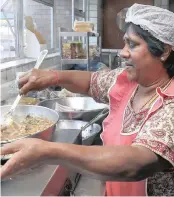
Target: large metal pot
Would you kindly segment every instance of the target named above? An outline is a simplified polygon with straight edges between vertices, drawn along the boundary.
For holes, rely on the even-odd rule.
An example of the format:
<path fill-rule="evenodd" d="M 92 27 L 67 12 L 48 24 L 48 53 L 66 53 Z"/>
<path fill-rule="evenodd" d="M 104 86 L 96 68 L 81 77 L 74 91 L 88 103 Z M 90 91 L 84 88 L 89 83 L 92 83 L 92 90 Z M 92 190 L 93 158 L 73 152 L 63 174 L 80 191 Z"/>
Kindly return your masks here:
<path fill-rule="evenodd" d="M 46 129 L 42 131 L 37 132 L 31 135 L 23 136 L 23 137 L 5 141 L 1 141 L 1 146 L 4 144 L 12 142 L 17 140 L 20 139 L 28 137 L 39 138 L 45 140 L 51 140 L 53 132 L 55 131 L 56 123 L 58 122 L 59 118 L 59 117 L 58 113 L 53 110 L 42 106 L 28 105 L 18 105 L 13 115 L 15 120 L 15 115 L 21 118 L 20 119 L 20 120 L 24 119 L 27 115 L 31 115 L 33 116 L 46 118 L 52 121 L 53 121 L 53 125 L 49 128 Z M 4 116 L 9 110 L 11 106 L 10 105 L 0 106 L 1 112 L 0 118 L 2 126 L 4 122 Z"/>
<path fill-rule="evenodd" d="M 39 103 L 40 106 L 48 107 L 48 108 L 56 110 L 59 114 L 60 119 L 69 120 L 69 119 L 73 119 L 80 120 L 89 121 L 95 117 L 99 112 L 108 107 L 108 105 L 95 102 L 95 101 L 93 98 L 89 97 L 68 97 L 66 98 L 61 98 L 46 100 Z M 72 107 L 70 108 L 74 109 L 76 110 L 71 110 L 61 111 L 59 105 L 60 104 L 63 106 Z"/>
<path fill-rule="evenodd" d="M 72 134 L 70 132 L 73 130 L 79 130 L 87 124 L 87 122 L 78 120 L 60 120 L 57 124 L 57 129 L 60 130 L 64 130 L 64 136 L 67 135 L 67 136 L 66 140 L 70 138 L 72 138 Z M 82 139 L 82 144 L 85 145 L 91 145 L 93 142 L 95 137 L 101 130 L 101 126 L 97 124 L 93 124 L 87 128 L 86 129 L 82 131 L 81 135 Z M 56 138 L 61 138 L 61 133 L 56 133 L 55 131 L 54 136 Z"/>

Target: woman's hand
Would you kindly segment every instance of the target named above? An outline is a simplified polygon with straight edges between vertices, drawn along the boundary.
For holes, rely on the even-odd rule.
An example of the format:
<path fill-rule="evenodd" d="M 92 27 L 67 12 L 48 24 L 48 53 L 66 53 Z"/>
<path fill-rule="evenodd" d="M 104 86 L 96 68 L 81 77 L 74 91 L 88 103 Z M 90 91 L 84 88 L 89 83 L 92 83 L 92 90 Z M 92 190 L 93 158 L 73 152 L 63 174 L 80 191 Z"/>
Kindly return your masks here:
<path fill-rule="evenodd" d="M 57 81 L 58 81 L 56 71 L 55 72 L 53 71 L 45 70 L 33 69 L 31 73 L 25 75 L 19 79 L 19 82 L 20 94 L 25 94 L 29 92 L 29 91 L 36 90 L 42 90 L 50 86 L 55 85 L 56 85 Z"/>
<path fill-rule="evenodd" d="M 47 146 L 49 142 L 38 139 L 32 138 L 28 138 L 26 139 L 20 140 L 13 143 L 8 144 L 3 146 L 1 149 L 1 155 L 13 154 L 13 156 L 7 161 L 5 165 L 2 166 L 1 171 L 1 179 L 7 178 L 13 175 L 18 173 L 23 170 L 30 167 L 34 166 L 34 165 L 43 163 L 47 158 L 46 154 Z"/>

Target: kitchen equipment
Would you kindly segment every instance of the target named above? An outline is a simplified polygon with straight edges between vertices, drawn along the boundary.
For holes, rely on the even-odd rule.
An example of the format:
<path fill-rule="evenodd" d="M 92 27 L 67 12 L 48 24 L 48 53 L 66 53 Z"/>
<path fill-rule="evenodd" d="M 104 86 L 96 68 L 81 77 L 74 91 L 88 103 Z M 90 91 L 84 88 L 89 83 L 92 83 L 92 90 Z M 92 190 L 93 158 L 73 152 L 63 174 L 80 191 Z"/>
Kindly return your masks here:
<path fill-rule="evenodd" d="M 59 112 L 60 119 L 77 119 L 86 121 L 90 121 L 93 118 L 101 111 L 105 108 L 108 108 L 108 105 L 95 102 L 93 98 L 89 97 L 68 97 L 66 98 L 61 98 L 53 99 L 42 101 L 38 104 L 41 106 L 44 106 L 55 110 Z M 60 109 L 60 105 L 61 105 L 73 108 L 74 110 L 61 111 Z"/>
<path fill-rule="evenodd" d="M 55 91 L 49 88 L 46 89 L 38 92 L 37 91 L 37 95 L 36 97 L 41 101 L 51 99 L 59 98 L 74 97 L 84 97 L 84 95 L 80 94 L 73 93 L 65 89 L 63 89 L 60 91 Z"/>
<path fill-rule="evenodd" d="M 27 115 L 31 115 L 34 117 L 41 117 L 46 118 L 49 120 L 53 121 L 53 125 L 49 128 L 46 128 L 45 130 L 37 132 L 34 134 L 11 140 L 1 141 L 1 145 L 9 143 L 17 140 L 20 139 L 28 137 L 39 138 L 45 140 L 50 140 L 55 129 L 55 126 L 59 119 L 59 117 L 58 113 L 53 110 L 47 108 L 42 106 L 28 105 L 18 105 L 15 110 L 13 116 L 15 121 L 17 122 L 17 120 L 15 120 L 15 115 L 18 117 L 20 117 L 20 121 L 26 117 Z M 5 121 L 5 117 L 4 116 L 8 111 L 11 107 L 10 105 L 0 106 L 1 112 L 0 118 L 1 122 L 1 125 L 3 125 Z"/>
<path fill-rule="evenodd" d="M 15 100 L 10 109 L 5 116 L 6 118 L 6 123 L 9 124 L 13 121 L 13 120 L 12 116 L 14 111 L 15 111 L 15 109 L 19 102 L 22 97 L 22 95 L 18 94 L 17 98 Z M 48 50 L 45 50 L 41 51 L 41 52 L 36 62 L 36 64 L 34 68 L 37 69 L 38 69 L 46 56 L 48 52 Z"/>
<path fill-rule="evenodd" d="M 82 131 L 81 130 L 88 122 L 77 120 L 60 120 L 57 124 L 57 129 L 60 130 L 58 129 L 62 130 L 63 129 L 66 133 L 67 131 L 67 139 L 70 134 L 68 133 L 74 130 L 78 130 Z M 82 136 L 82 144 L 85 145 L 91 145 L 95 137 L 101 130 L 101 129 L 100 125 L 96 124 L 92 124 L 94 125 L 91 125 L 87 128 L 83 130 L 81 134 Z M 56 134 L 59 135 L 59 133 Z"/>
<path fill-rule="evenodd" d="M 82 132 L 88 128 L 90 126 L 102 118 L 107 116 L 109 114 L 109 110 L 110 109 L 106 108 L 105 109 L 101 111 L 98 115 L 91 120 L 84 126 L 81 128 L 81 130 Z"/>
<path fill-rule="evenodd" d="M 85 59 L 86 57 L 84 53 L 83 45 L 82 42 L 70 42 L 68 43 L 62 43 L 63 58 L 66 59 Z"/>

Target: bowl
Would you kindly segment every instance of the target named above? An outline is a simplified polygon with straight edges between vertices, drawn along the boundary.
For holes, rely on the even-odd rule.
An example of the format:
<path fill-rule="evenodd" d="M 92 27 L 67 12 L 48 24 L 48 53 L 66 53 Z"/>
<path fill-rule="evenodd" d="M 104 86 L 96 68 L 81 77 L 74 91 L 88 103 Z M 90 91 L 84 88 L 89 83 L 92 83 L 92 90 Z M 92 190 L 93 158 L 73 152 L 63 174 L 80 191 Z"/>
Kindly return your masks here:
<path fill-rule="evenodd" d="M 100 112 L 105 108 L 109 107 L 108 106 L 108 105 L 100 103 L 97 103 L 93 98 L 89 97 L 68 97 L 64 98 L 51 99 L 43 101 L 42 101 L 37 105 L 47 107 L 56 111 L 59 113 L 59 118 L 65 120 L 69 120 L 73 119 L 78 120 L 90 121 L 93 118 Z M 60 105 L 67 107 L 72 108 L 71 110 L 62 111 L 60 108 Z"/>

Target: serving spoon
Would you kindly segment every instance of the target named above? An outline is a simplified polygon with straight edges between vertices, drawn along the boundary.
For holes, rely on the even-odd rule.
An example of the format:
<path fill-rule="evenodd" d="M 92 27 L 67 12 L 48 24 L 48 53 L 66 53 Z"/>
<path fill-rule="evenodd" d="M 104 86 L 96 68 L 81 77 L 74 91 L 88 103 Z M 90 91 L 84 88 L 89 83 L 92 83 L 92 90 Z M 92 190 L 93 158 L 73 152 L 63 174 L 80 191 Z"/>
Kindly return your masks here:
<path fill-rule="evenodd" d="M 23 95 L 18 94 L 17 98 L 15 100 L 10 109 L 4 116 L 6 125 L 12 124 L 13 122 L 15 123 L 13 120 L 13 113 L 15 110 L 19 102 Z M 48 52 L 48 50 L 45 50 L 41 51 L 34 67 L 36 69 L 38 69 L 46 56 Z"/>

